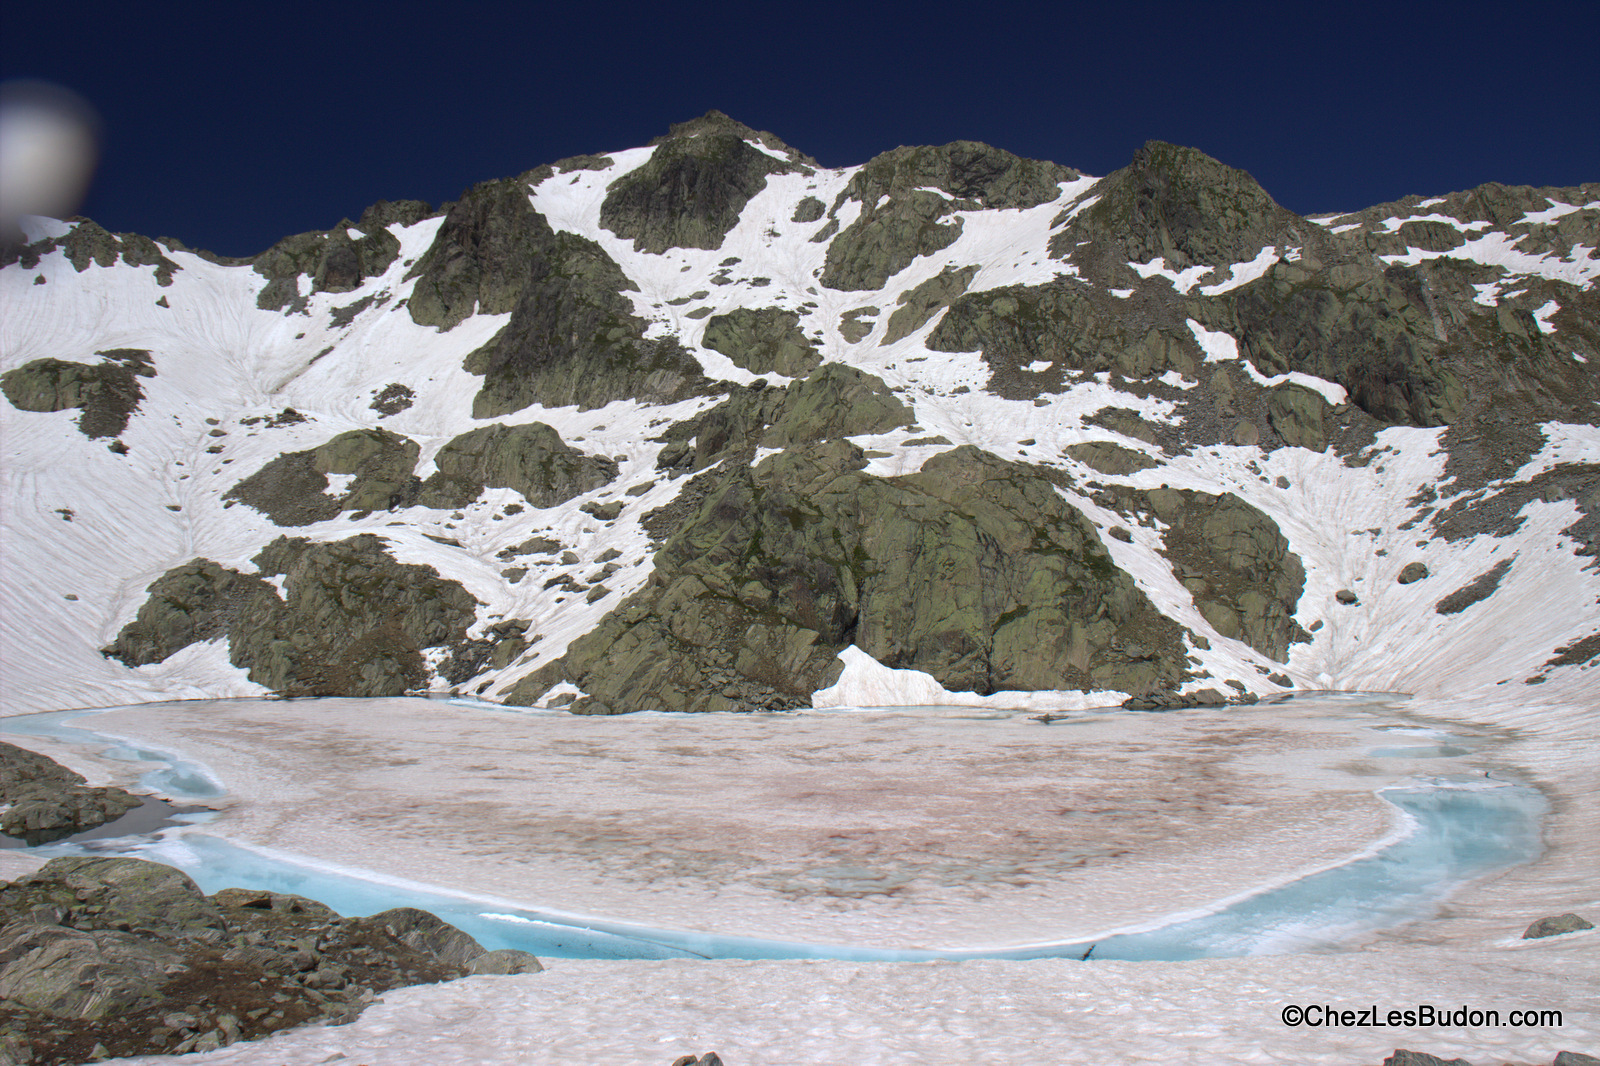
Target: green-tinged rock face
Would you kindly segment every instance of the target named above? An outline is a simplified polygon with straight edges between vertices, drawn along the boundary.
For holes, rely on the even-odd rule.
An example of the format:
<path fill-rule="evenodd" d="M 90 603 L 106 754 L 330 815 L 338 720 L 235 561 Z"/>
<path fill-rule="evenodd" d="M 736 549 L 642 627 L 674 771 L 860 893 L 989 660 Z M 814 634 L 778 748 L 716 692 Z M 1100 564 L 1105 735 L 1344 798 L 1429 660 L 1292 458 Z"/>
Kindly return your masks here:
<path fill-rule="evenodd" d="M 513 303 L 503 305 L 512 290 L 506 287 L 492 307 L 479 300 L 479 310 L 511 310 L 511 319 L 489 344 L 468 356 L 466 369 L 485 378 L 472 409 L 475 418 L 486 419 L 512 413 L 537 402 L 547 407 L 574 405 L 590 410 L 627 397 L 650 403 L 667 403 L 695 394 L 708 386 L 697 360 L 673 338 L 645 339 L 646 323 L 632 313 L 632 304 L 620 294 L 635 287 L 597 243 L 569 234 L 556 234 L 529 208 L 529 237 L 495 283 L 507 286 L 516 281 Z M 478 267 L 462 257 L 468 253 L 452 251 L 463 279 L 478 271 L 494 274 L 494 256 Z M 455 304 L 463 316 L 471 311 L 464 298 Z M 527 199 L 525 188 L 517 196 L 525 207 Z"/>
<path fill-rule="evenodd" d="M 1428 426 L 1447 424 L 1459 413 L 1467 395 L 1441 355 L 1442 347 L 1420 295 L 1414 304 L 1406 293 L 1404 273 L 1344 268 L 1313 276 L 1289 264 L 1278 264 L 1262 282 L 1229 294 L 1236 322 L 1229 329 L 1241 338 L 1241 352 L 1267 375 L 1301 371 L 1339 383 L 1348 390 L 1351 402 L 1382 422 Z"/>
<path fill-rule="evenodd" d="M 1232 494 L 1214 495 L 1187 490 L 1157 489 L 1146 492 L 1118 488 L 1118 495 L 1135 501 L 1166 525 L 1164 551 L 1203 616 L 1221 635 L 1240 640 L 1270 658 L 1283 662 L 1290 644 L 1311 639 L 1294 620 L 1305 579 L 1304 568 L 1271 518 Z"/>
<path fill-rule="evenodd" d="M 1152 140 L 1137 152 L 1129 166 L 1106 177 L 1095 188 L 1097 202 L 1081 212 L 1051 241 L 1051 254 L 1058 258 L 1069 258 L 1082 241 L 1116 244 L 1124 261 L 1146 263 L 1160 256 L 1175 271 L 1198 263 L 1219 266 L 1252 259 L 1263 246 L 1280 242 L 1279 235 L 1298 218 L 1276 204 L 1248 173 L 1224 165 L 1198 151 Z"/>
<path fill-rule="evenodd" d="M 110 929 L 89 932 L 23 919 L 0 929 L 0 952 L 17 960 L 0 969 L 0 1001 L 28 1010 L 75 1022 L 93 1021 L 146 1008 L 157 1003 L 169 978 L 167 970 L 181 962 L 183 953 L 164 943 L 141 939 L 131 934 Z"/>
<path fill-rule="evenodd" d="M 820 280 L 824 286 L 843 291 L 877 290 L 917 258 L 946 249 L 961 236 L 962 220 L 940 221 L 958 210 L 1028 208 L 1057 199 L 1060 182 L 1077 179 L 1077 172 L 1051 163 L 1020 158 L 1002 150 L 973 142 L 957 142 L 939 147 L 901 147 L 874 158 L 859 170 L 832 211 L 836 215 L 844 198 L 856 199 L 863 207 L 857 219 L 831 240 Z M 827 239 L 830 231 L 813 239 Z"/>
<path fill-rule="evenodd" d="M 918 257 L 941 251 L 960 239 L 962 221 L 939 222 L 947 213 L 948 201 L 937 193 L 917 190 L 905 193 L 872 210 L 864 209 L 862 215 L 830 242 L 820 283 L 829 288 L 846 291 L 877 290 Z"/>
<path fill-rule="evenodd" d="M 900 295 L 898 308 L 890 315 L 882 344 L 890 344 L 913 334 L 939 311 L 965 292 L 978 271 L 978 267 L 969 265 L 961 268 L 949 267 L 936 276 Z"/>
<path fill-rule="evenodd" d="M 220 940 L 229 931 L 224 915 L 185 873 L 169 866 L 132 858 L 87 856 L 53 858 L 31 877 L 46 894 L 42 897 L 25 893 L 6 901 L 8 910 L 60 902 L 70 907 L 94 908 L 95 924 L 108 929 L 123 925 L 149 929 L 168 936 L 213 941 Z M 0 912 L 0 920 L 17 916 Z"/>
<path fill-rule="evenodd" d="M 839 437 L 886 432 L 913 423 L 912 413 L 881 380 L 849 366 L 832 362 L 784 388 L 771 388 L 760 382 L 748 388 L 734 390 L 726 401 L 668 430 L 657 468 L 683 473 L 702 470 L 726 457 L 738 456 L 737 461 L 748 465 L 758 447 L 780 448 Z"/>
<path fill-rule="evenodd" d="M 147 588 L 148 597 L 134 618 L 103 653 L 131 667 L 160 662 L 190 644 L 207 642 L 226 636 L 231 620 L 241 615 L 258 596 L 276 596 L 274 589 L 259 577 L 231 571 L 208 559 L 197 559 L 169 571 Z"/>
<path fill-rule="evenodd" d="M 477 498 L 486 487 L 510 488 L 520 493 L 535 507 L 551 507 L 608 483 L 616 477 L 618 465 L 609 458 L 586 455 L 564 443 L 555 429 L 541 422 L 516 426 L 494 425 L 474 430 L 449 441 L 434 458 L 438 469 L 422 486 L 417 502 L 426 507 L 450 508 L 464 506 Z"/>
<path fill-rule="evenodd" d="M 746 204 L 765 187 L 768 175 L 793 172 L 799 168 L 752 146 L 736 131 L 707 131 L 693 136 L 671 137 L 662 142 L 644 165 L 611 183 L 600 209 L 600 225 L 623 239 L 632 239 L 635 250 L 658 254 L 672 247 L 718 249 L 729 231 L 735 226 Z"/>
<path fill-rule="evenodd" d="M 958 210 L 1027 208 L 1050 202 L 1060 195 L 1059 183 L 1077 180 L 1079 173 L 1051 162 L 1023 158 L 979 142 L 959 141 L 941 146 L 901 147 L 881 154 L 862 166 L 846 192 L 865 204 L 920 188 L 935 188 L 947 193 Z"/>
<path fill-rule="evenodd" d="M 830 363 L 783 390 L 781 401 L 773 411 L 770 425 L 761 442 L 763 447 L 790 447 L 798 443 L 871 433 L 882 433 L 914 423 L 912 412 L 876 377 L 839 363 Z"/>
<path fill-rule="evenodd" d="M 345 511 L 368 512 L 409 506 L 416 498 L 420 483 L 413 473 L 420 451 L 417 443 L 384 429 L 363 429 L 341 434 L 315 449 L 283 454 L 234 486 L 223 498 L 244 503 L 266 515 L 279 526 L 301 526 L 330 519 Z M 345 492 L 337 496 L 328 494 L 330 474 L 355 476 Z"/>
<path fill-rule="evenodd" d="M 1102 473 L 1114 476 L 1123 476 L 1159 465 L 1159 461 L 1140 451 L 1106 441 L 1092 441 L 1067 446 L 1065 450 L 1070 457 L 1089 466 Z"/>
<path fill-rule="evenodd" d="M 233 664 L 249 668 L 251 680 L 287 695 L 400 695 L 427 680 L 421 649 L 461 643 L 474 619 L 476 602 L 459 583 L 442 579 L 432 567 L 397 563 L 376 536 L 365 535 L 325 545 L 279 537 L 254 560 L 264 575 L 284 575 L 287 600 L 258 598 L 247 616 L 237 616 L 229 632 Z"/>
<path fill-rule="evenodd" d="M 1010 399 L 1032 398 L 1046 387 L 1060 384 L 1064 371 L 1091 373 L 1113 371 L 1127 378 L 1157 377 L 1171 369 L 1192 377 L 1200 359 L 1192 335 L 1131 328 L 1127 319 L 1112 314 L 1082 291 L 1082 286 L 1068 280 L 1037 286 L 1015 286 L 966 294 L 954 300 L 943 318 L 930 333 L 926 345 L 936 351 L 981 351 L 993 374 L 988 390 Z M 1027 369 L 1037 364 L 1051 364 L 1041 372 Z"/>
<path fill-rule="evenodd" d="M 1300 385 L 1288 384 L 1273 388 L 1269 408 L 1269 420 L 1272 427 L 1288 445 L 1323 452 L 1328 447 L 1328 439 L 1324 426 L 1324 415 L 1328 405 L 1320 393 Z"/>
<path fill-rule="evenodd" d="M 157 375 L 146 349 L 112 349 L 97 353 L 104 359 L 98 366 L 49 358 L 35 360 L 0 375 L 0 388 L 14 407 L 22 411 L 51 412 L 76 408 L 81 411 L 78 421 L 79 430 L 90 439 L 120 436 L 145 396 L 137 378 Z"/>
<path fill-rule="evenodd" d="M 820 220 L 826 211 L 826 205 L 820 200 L 812 196 L 806 196 L 799 201 L 791 218 L 792 223 L 808 223 Z"/>
<path fill-rule="evenodd" d="M 243 575 L 201 559 L 170 571 L 150 587 L 150 599 L 104 654 L 132 665 L 160 661 L 189 643 L 227 636 L 232 664 L 247 669 L 251 680 L 284 695 L 396 696 L 427 681 L 422 649 L 464 645 L 477 603 L 459 583 L 442 579 L 432 567 L 397 563 L 377 536 L 363 535 L 340 542 L 320 544 L 280 537 L 254 559 L 263 576 Z M 286 599 L 263 578 L 283 574 Z"/>
<path fill-rule="evenodd" d="M 711 317 L 707 322 L 702 342 L 703 346 L 728 356 L 737 366 L 755 373 L 774 373 L 789 377 L 804 377 L 822 361 L 820 354 L 799 327 L 799 313 L 771 306 L 760 309 L 739 308 L 728 314 Z"/>
<path fill-rule="evenodd" d="M 450 207 L 432 245 L 405 276 L 418 279 L 407 307 L 414 322 L 448 330 L 473 313 L 499 314 L 513 310 L 529 280 L 531 264 L 541 258 L 556 239 L 546 220 L 531 207 L 526 180 L 519 178 L 482 183 L 470 189 Z"/>
<path fill-rule="evenodd" d="M 1184 669 L 1179 626 L 1160 616 L 1129 577 L 1115 568 L 1090 524 L 1040 474 L 967 447 L 935 457 L 921 473 L 894 480 L 866 476 L 861 451 L 844 440 L 795 447 L 756 466 L 720 466 L 697 508 L 661 549 L 652 583 L 569 648 L 564 672 L 594 700 L 577 710 L 716 710 L 747 706 L 797 706 L 838 676 L 837 651 L 851 642 L 891 667 L 926 670 L 952 690 L 1172 688 Z"/>
<path fill-rule="evenodd" d="M 257 305 L 263 309 L 282 310 L 286 305 L 296 310 L 300 293 L 298 279 L 302 275 L 309 277 L 308 293 L 322 292 L 339 293 L 355 289 L 367 278 L 384 274 L 400 252 L 399 240 L 382 227 L 379 220 L 387 213 L 375 204 L 362 218 L 362 227 L 368 231 L 353 240 L 348 232 L 352 225 L 347 219 L 327 232 L 310 232 L 287 237 L 253 259 L 253 267 L 269 282 L 258 296 Z M 400 206 L 398 213 L 401 218 L 410 217 L 411 212 Z"/>

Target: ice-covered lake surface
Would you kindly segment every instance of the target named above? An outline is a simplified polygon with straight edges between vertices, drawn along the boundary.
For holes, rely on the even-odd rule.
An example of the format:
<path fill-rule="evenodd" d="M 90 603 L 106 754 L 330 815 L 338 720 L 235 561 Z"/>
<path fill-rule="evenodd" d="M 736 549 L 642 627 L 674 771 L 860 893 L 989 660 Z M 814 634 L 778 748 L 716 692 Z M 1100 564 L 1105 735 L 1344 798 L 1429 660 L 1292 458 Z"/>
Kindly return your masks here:
<path fill-rule="evenodd" d="M 1169 713 L 1079 712 L 1045 725 L 1023 713 L 934 707 L 730 716 L 639 715 L 598 719 L 424 700 L 198 701 L 6 720 L 5 728 L 99 780 L 120 780 L 222 808 L 214 820 L 115 846 L 188 869 L 207 890 L 248 883 L 321 898 L 345 913 L 425 905 L 494 946 L 523 946 L 548 958 L 548 973 L 392 993 L 354 1025 L 219 1050 L 208 1061 L 312 1064 L 340 1051 L 363 1062 L 660 1062 L 714 1048 L 738 1062 L 880 1062 L 963 1062 L 974 1051 L 1016 1062 L 1153 1061 L 1188 1046 L 1194 1061 L 1285 1061 L 1377 1063 L 1397 1045 L 1526 1063 L 1596 1046 L 1596 937 L 1582 934 L 1552 945 L 1517 940 L 1529 919 L 1594 903 L 1593 841 L 1573 847 L 1570 789 L 1528 770 L 1519 729 L 1447 717 L 1448 706 L 1349 696 Z M 1275 1012 L 1289 1002 L 1443 1004 L 1568 1008 L 1562 1028 L 1451 1030 L 1289 1030 Z M 62 844 L 0 858 L 0 873 L 73 847 Z"/>

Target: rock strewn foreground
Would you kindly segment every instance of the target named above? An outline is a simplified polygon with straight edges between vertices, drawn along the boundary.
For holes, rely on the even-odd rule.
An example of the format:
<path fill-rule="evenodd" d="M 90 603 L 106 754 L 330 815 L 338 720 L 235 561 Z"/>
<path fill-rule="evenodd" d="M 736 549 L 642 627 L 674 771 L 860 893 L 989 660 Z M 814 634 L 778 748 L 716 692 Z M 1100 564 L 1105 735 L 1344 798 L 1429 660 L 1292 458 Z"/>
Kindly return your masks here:
<path fill-rule="evenodd" d="M 520 951 L 487 951 L 468 935 L 425 911 L 401 907 L 368 917 L 343 918 L 330 908 L 303 897 L 233 887 L 207 897 L 185 874 L 168 866 L 130 858 L 66 857 L 53 859 L 33 875 L 0 886 L 0 1065 L 48 1066 L 116 1056 L 202 1051 L 314 1022 L 348 1024 L 384 990 L 481 974 L 530 973 L 543 969 L 536 957 Z"/>

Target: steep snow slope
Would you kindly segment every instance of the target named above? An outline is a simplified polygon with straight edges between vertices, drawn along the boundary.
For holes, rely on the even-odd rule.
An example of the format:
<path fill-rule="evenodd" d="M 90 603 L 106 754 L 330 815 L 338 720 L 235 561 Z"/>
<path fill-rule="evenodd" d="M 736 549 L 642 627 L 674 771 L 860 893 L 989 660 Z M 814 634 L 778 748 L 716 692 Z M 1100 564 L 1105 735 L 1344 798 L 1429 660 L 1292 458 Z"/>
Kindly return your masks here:
<path fill-rule="evenodd" d="M 439 213 L 395 208 L 235 263 L 78 223 L 41 223 L 0 273 L 3 448 L 5 713 L 267 690 L 375 695 L 427 689 L 601 710 L 783 706 L 922 700 L 1078 707 L 1178 691 L 1206 701 L 1298 687 L 1458 694 L 1503 684 L 1576 684 L 1600 651 L 1600 571 L 1592 560 L 1600 431 L 1596 429 L 1600 194 L 1497 187 L 1308 221 L 1281 210 L 1247 176 L 1186 150 L 1149 145 L 1128 169 L 1101 180 L 972 145 L 897 150 L 856 169 L 824 170 L 778 141 L 713 114 L 645 148 L 571 161 L 477 189 Z M 537 424 L 558 432 L 561 453 L 617 464 L 598 489 L 556 483 L 549 452 L 486 456 L 464 443 L 473 429 Z M 477 603 L 465 623 L 404 586 L 423 565 Z M 1040 486 L 1087 523 L 1059 536 L 1061 518 L 1014 504 Z M 197 559 L 215 562 L 205 582 L 162 576 Z M 906 560 L 946 542 L 954 563 Z M 689 664 L 668 678 L 645 664 L 669 658 Z"/>

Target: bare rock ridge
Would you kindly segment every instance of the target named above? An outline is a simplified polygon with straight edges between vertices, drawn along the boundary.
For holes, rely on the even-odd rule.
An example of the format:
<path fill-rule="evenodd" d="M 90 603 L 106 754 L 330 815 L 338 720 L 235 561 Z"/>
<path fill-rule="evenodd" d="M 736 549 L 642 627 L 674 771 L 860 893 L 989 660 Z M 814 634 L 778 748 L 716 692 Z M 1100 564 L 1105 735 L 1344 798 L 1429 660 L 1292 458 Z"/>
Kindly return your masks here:
<path fill-rule="evenodd" d="M 1600 409 L 1600 183 L 1552 190 L 1497 185 L 1308 219 L 1283 208 L 1248 174 L 1191 149 L 1152 141 L 1103 179 L 973 142 L 895 148 L 848 170 L 831 170 L 769 134 L 712 111 L 633 151 L 575 157 L 470 188 L 449 205 L 385 201 L 327 230 L 289 236 L 252 259 L 226 260 L 77 220 L 0 263 L 27 296 L 108 291 L 151 317 L 59 336 L 42 325 L 0 376 L 11 425 L 96 441 L 94 474 L 135 502 L 111 521 L 173 538 L 104 578 L 123 598 L 64 624 L 131 669 L 216 641 L 253 682 L 287 695 L 463 690 L 592 713 L 803 706 L 840 676 L 839 651 L 853 644 L 884 666 L 925 672 L 951 691 L 1114 691 L 1160 707 L 1207 690 L 1245 700 L 1316 680 L 1328 620 L 1405 605 L 1448 629 L 1491 611 L 1514 623 L 1513 590 L 1554 557 L 1584 576 L 1600 567 L 1600 469 L 1592 460 Z M 1505 676 L 1535 684 L 1592 662 L 1595 625 L 1583 608 Z M 72 480 L 46 471 L 35 503 L 51 521 L 28 536 L 67 544 L 92 527 Z M 1388 508 L 1355 531 L 1302 480 Z M 1329 572 L 1331 552 L 1364 552 L 1356 536 L 1389 539 L 1348 576 Z M 250 296 L 221 315 L 210 304 L 237 287 Z M 238 377 L 210 394 L 213 366 Z M 1566 507 L 1556 525 L 1529 516 Z"/>

